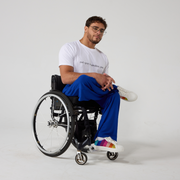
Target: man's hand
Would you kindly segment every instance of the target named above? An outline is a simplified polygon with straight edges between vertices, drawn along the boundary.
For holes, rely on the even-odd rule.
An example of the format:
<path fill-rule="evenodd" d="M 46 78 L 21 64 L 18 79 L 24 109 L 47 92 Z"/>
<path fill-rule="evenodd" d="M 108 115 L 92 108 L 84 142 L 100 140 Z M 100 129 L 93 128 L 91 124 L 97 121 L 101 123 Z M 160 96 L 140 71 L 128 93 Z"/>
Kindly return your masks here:
<path fill-rule="evenodd" d="M 113 90 L 113 86 L 112 83 L 115 83 L 115 80 L 111 77 L 108 75 L 104 73 L 105 74 L 99 74 L 97 78 L 96 77 L 96 81 L 100 84 L 102 88 L 101 88 L 104 92 L 107 88 L 110 92 L 112 88 Z"/>

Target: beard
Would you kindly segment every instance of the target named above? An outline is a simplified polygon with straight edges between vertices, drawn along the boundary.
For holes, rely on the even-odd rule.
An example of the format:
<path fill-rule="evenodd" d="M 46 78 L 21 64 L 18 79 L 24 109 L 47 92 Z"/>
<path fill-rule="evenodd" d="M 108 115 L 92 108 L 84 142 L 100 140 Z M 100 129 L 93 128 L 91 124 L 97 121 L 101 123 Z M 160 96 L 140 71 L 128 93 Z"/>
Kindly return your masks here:
<path fill-rule="evenodd" d="M 93 40 L 93 35 L 92 37 L 89 33 L 87 36 L 90 42 L 94 44 L 98 44 L 101 40 L 101 38 L 100 38 L 97 40 Z"/>

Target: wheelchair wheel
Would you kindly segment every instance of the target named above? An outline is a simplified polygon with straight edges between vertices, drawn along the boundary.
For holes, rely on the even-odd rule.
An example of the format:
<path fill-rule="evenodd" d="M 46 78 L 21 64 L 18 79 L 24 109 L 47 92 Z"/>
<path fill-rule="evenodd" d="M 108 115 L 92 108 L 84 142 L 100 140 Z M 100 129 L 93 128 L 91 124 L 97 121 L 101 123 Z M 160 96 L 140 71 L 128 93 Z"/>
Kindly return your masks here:
<path fill-rule="evenodd" d="M 82 153 L 78 153 L 75 157 L 75 159 L 76 163 L 80 165 L 84 165 L 87 161 L 87 159 L 88 159 L 86 154 L 81 152 Z"/>
<path fill-rule="evenodd" d="M 107 155 L 108 159 L 113 160 L 117 159 L 118 155 L 118 153 L 116 152 L 109 152 L 108 150 Z"/>
<path fill-rule="evenodd" d="M 74 122 L 75 120 L 73 114 L 73 108 L 71 103 L 69 100 L 63 93 L 55 91 L 50 91 L 42 96 L 39 100 L 35 108 L 35 110 L 33 114 L 33 134 L 35 141 L 36 144 L 39 150 L 46 155 L 49 156 L 53 157 L 58 156 L 65 152 L 69 146 L 71 144 L 74 133 Z"/>

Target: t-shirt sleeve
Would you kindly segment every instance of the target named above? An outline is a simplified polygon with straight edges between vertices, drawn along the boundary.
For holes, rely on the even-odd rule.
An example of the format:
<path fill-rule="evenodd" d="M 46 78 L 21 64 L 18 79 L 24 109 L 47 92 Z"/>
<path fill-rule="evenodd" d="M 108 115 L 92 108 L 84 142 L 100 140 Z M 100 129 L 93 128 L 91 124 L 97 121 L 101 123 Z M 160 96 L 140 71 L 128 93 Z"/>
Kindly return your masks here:
<path fill-rule="evenodd" d="M 109 62 L 107 62 L 107 67 L 106 65 L 105 72 L 104 73 L 108 74 L 109 70 Z"/>
<path fill-rule="evenodd" d="M 64 65 L 68 65 L 73 67 L 74 65 L 74 60 L 75 50 L 71 45 L 67 43 L 68 44 L 63 45 L 60 50 L 59 55 L 59 66 Z"/>
<path fill-rule="evenodd" d="M 108 74 L 109 70 L 109 63 L 108 59 L 106 55 L 104 55 L 104 58 L 106 62 L 106 65 L 103 72 L 104 73 Z"/>

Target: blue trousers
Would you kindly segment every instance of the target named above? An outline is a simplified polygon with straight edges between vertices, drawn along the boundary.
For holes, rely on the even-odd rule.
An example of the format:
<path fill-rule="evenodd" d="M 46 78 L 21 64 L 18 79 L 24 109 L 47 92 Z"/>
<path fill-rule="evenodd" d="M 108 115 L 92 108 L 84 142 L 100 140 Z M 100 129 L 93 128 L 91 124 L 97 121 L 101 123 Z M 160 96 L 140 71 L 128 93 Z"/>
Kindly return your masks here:
<path fill-rule="evenodd" d="M 110 91 L 106 90 L 106 91 L 101 90 L 101 87 L 94 78 L 85 75 L 81 75 L 78 79 L 71 84 L 66 85 L 64 89 L 63 88 L 63 93 L 67 96 L 77 96 L 79 97 L 78 101 L 86 101 L 93 100 L 97 102 L 100 106 L 101 107 L 102 115 L 98 128 L 97 132 L 94 138 L 99 137 L 110 137 L 117 142 L 118 117 L 119 113 L 120 101 L 120 96 L 117 89 L 117 86 L 113 85 L 114 89 Z"/>

